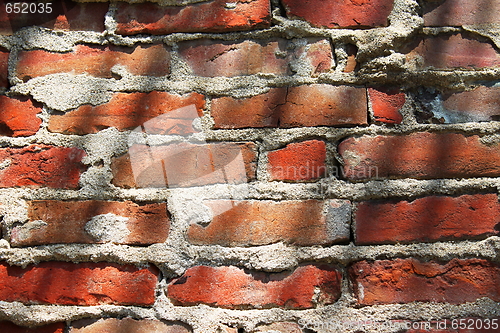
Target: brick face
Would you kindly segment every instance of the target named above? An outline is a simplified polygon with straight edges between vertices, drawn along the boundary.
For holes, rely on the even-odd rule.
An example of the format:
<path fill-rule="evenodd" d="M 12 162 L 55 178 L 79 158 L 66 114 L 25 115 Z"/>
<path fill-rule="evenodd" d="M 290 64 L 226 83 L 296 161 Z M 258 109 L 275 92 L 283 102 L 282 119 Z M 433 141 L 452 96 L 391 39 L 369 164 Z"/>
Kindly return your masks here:
<path fill-rule="evenodd" d="M 364 305 L 396 303 L 408 303 L 416 301 L 425 302 L 445 302 L 455 304 L 471 302 L 483 297 L 488 297 L 497 303 L 500 298 L 500 267 L 483 259 L 454 259 L 446 263 L 422 262 L 415 259 L 396 259 L 394 260 L 382 260 L 373 262 L 363 261 L 355 263 L 350 269 L 349 273 L 358 303 Z"/>
<path fill-rule="evenodd" d="M 442 106 L 447 114 L 449 119 L 446 119 L 450 122 L 485 121 L 498 120 L 500 117 L 500 87 L 491 87 L 481 86 L 469 91 L 453 92 L 445 92 L 442 96 Z"/>
<path fill-rule="evenodd" d="M 466 136 L 455 133 L 445 133 L 441 134 L 424 132 L 418 132 L 403 136 L 365 136 L 357 138 L 348 138 L 339 144 L 339 152 L 344 160 L 343 173 L 347 179 L 352 180 L 393 178 L 411 178 L 424 179 L 447 178 L 496 177 L 500 175 L 500 149 L 497 144 L 487 145 L 482 143 L 478 135 Z"/>
<path fill-rule="evenodd" d="M 188 241 L 194 244 L 200 244 L 230 246 L 243 246 L 264 245 L 279 242 L 284 242 L 300 246 L 329 245 L 334 243 L 345 242 L 349 240 L 350 202 L 346 200 L 331 200 L 327 202 L 315 200 L 293 201 L 236 201 L 223 200 L 205 202 L 211 209 L 214 215 L 210 224 L 206 227 L 196 224 L 191 224 L 187 233 Z"/>
<path fill-rule="evenodd" d="M 72 327 L 69 333 L 120 333 L 124 332 L 131 333 L 149 332 L 174 333 L 187 333 L 192 332 L 183 325 L 148 319 L 139 320 L 135 320 L 131 318 L 115 319 L 117 318 L 106 318 L 108 319 L 92 320 L 81 320 L 72 322 Z"/>
<path fill-rule="evenodd" d="M 447 0 L 443 1 L 427 1 L 423 2 L 423 10 L 424 26 L 450 26 L 473 25 L 485 24 L 492 23 L 496 24 L 500 23 L 500 1 L 496 0 L 488 1 L 466 0 Z"/>
<path fill-rule="evenodd" d="M 331 28 L 344 27 L 371 27 L 384 26 L 388 24 L 388 18 L 393 6 L 393 0 L 374 0 L 370 1 L 362 0 L 357 1 L 313 0 L 281 0 L 285 8 L 288 17 L 302 19 L 314 26 Z"/>
<path fill-rule="evenodd" d="M 400 124 L 403 119 L 400 110 L 406 102 L 406 97 L 404 93 L 400 92 L 398 88 L 390 87 L 380 87 L 376 88 L 368 88 L 368 94 L 372 107 L 374 117 L 376 121 L 392 124 Z"/>
<path fill-rule="evenodd" d="M 332 304 L 340 297 L 340 290 L 341 274 L 334 268 L 326 265 L 320 266 L 307 265 L 299 267 L 290 273 L 268 273 L 258 272 L 248 273 L 241 269 L 233 266 L 219 267 L 198 266 L 190 268 L 179 278 L 174 280 L 169 284 L 167 294 L 174 304 L 186 306 L 200 304 L 205 304 L 219 307 L 236 309 L 253 308 L 264 308 L 281 307 L 293 309 L 304 309 L 314 307 L 318 304 Z"/>
<path fill-rule="evenodd" d="M 8 77 L 8 61 L 10 52 L 4 49 L 5 48 L 0 48 L 0 88 L 7 88 L 9 84 Z"/>
<path fill-rule="evenodd" d="M 133 145 L 127 154 L 113 159 L 111 166 L 114 177 L 112 183 L 117 186 L 128 188 L 134 187 L 143 188 L 180 187 L 225 183 L 237 184 L 248 182 L 256 178 L 256 148 L 254 143 L 230 143 L 198 144 L 182 143 L 160 146 Z"/>
<path fill-rule="evenodd" d="M 93 76 L 107 78 L 112 78 L 112 67 L 118 65 L 123 67 L 130 73 L 134 75 L 161 76 L 169 74 L 170 70 L 170 54 L 166 47 L 162 45 L 157 44 L 155 45 L 139 45 L 134 47 L 77 45 L 73 52 L 63 53 L 56 53 L 40 50 L 21 51 L 19 55 L 19 60 L 16 67 L 16 76 L 25 81 L 31 78 L 52 74 L 60 73 L 87 74 Z"/>
<path fill-rule="evenodd" d="M 2 111 L 0 114 L 0 135 L 10 136 L 14 137 L 35 135 L 34 134 L 39 130 L 42 120 L 36 116 L 43 110 L 40 106 L 32 100 L 26 97 L 9 97 L 2 95 L 0 98 L 0 108 Z"/>
<path fill-rule="evenodd" d="M 227 97 L 214 98 L 211 114 L 214 118 L 215 128 L 279 127 L 286 128 L 312 126 L 326 126 L 363 125 L 367 123 L 367 112 L 366 89 L 346 86 L 334 86 L 323 84 L 315 84 L 284 88 L 273 88 L 267 93 L 248 98 L 238 99 Z"/>
<path fill-rule="evenodd" d="M 202 3 L 183 6 L 162 6 L 151 3 L 136 4 L 120 3 L 117 12 L 117 34 L 132 35 L 140 33 L 157 34 L 168 34 L 178 32 L 219 32 L 240 31 L 270 27 L 270 1 L 264 0 L 234 1 L 232 7 L 228 5 L 226 0 L 214 0 Z"/>
<path fill-rule="evenodd" d="M 31 328 L 19 326 L 7 321 L 0 321 L 0 329 L 2 332 L 15 333 L 64 333 L 65 325 L 64 323 L 58 323 L 40 326 Z"/>
<path fill-rule="evenodd" d="M 155 290 L 158 278 L 158 273 L 156 268 L 140 269 L 131 265 L 120 265 L 108 263 L 87 263 L 45 262 L 37 265 L 31 265 L 26 268 L 0 263 L 0 278 L 2 285 L 0 292 L 0 300 L 10 302 L 18 301 L 27 304 L 91 305 L 107 304 L 126 305 L 140 305 L 144 306 L 153 305 L 155 298 Z"/>
<path fill-rule="evenodd" d="M 247 40 L 238 42 L 222 42 L 205 39 L 179 43 L 179 55 L 189 66 L 195 75 L 207 77 L 250 75 L 260 73 L 266 73 L 280 75 L 289 75 L 294 74 L 289 64 L 299 58 L 306 58 L 302 60 L 308 65 L 310 74 L 317 74 L 329 71 L 333 64 L 331 46 L 327 40 L 314 38 L 307 39 L 307 45 L 295 45 L 290 41 L 283 39 L 275 39 L 256 41 Z"/>
<path fill-rule="evenodd" d="M 193 119 L 202 115 L 202 111 L 204 107 L 204 99 L 203 95 L 195 93 L 180 96 L 164 92 L 155 91 L 148 93 L 116 93 L 108 103 L 98 106 L 84 105 L 75 110 L 62 115 L 51 115 L 48 128 L 51 132 L 80 135 L 98 132 L 103 129 L 110 127 L 114 127 L 121 131 L 134 129 L 139 126 L 144 126 L 149 134 L 190 134 L 195 132 L 192 126 Z M 194 106 L 195 110 L 187 109 L 185 113 L 182 108 Z"/>
<path fill-rule="evenodd" d="M 28 202 L 28 214 L 29 222 L 22 226 L 17 226 L 12 230 L 11 239 L 11 244 L 15 246 L 27 246 L 63 243 L 100 243 L 111 241 L 115 243 L 139 245 L 145 245 L 164 242 L 168 236 L 170 223 L 165 203 L 140 205 L 129 201 L 124 202 L 110 201 L 74 201 L 41 200 Z M 116 222 L 105 223 L 104 217 Z M 94 232 L 87 232 L 88 228 L 93 228 Z M 38 221 L 42 221 L 46 224 L 42 226 Z M 114 216 L 105 216 L 110 214 Z"/>
<path fill-rule="evenodd" d="M 500 209 L 497 194 L 478 194 L 474 195 L 464 195 L 457 197 L 433 196 L 416 199 L 412 201 L 382 201 L 367 201 L 357 204 L 355 217 L 356 225 L 356 243 L 361 245 L 372 244 L 405 243 L 482 238 L 499 234 Z"/>
<path fill-rule="evenodd" d="M 0 163 L 4 163 L 5 167 L 0 171 L 0 187 L 17 187 L 22 186 L 37 187 L 44 186 L 54 188 L 66 188 L 70 189 L 78 187 L 80 175 L 86 168 L 81 162 L 85 154 L 83 150 L 76 148 L 68 148 L 43 145 L 32 145 L 24 148 L 0 148 Z"/>

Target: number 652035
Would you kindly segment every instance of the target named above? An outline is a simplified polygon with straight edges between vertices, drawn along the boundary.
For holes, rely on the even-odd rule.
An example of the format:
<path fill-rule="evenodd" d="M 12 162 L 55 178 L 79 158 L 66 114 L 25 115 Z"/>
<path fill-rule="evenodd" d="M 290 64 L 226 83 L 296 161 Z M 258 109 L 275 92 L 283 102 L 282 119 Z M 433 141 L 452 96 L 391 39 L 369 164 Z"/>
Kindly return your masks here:
<path fill-rule="evenodd" d="M 38 3 L 14 2 L 16 3 L 5 3 L 5 9 L 7 13 L 35 14 L 36 13 L 52 13 L 52 3 L 49 2 L 45 3 Z"/>

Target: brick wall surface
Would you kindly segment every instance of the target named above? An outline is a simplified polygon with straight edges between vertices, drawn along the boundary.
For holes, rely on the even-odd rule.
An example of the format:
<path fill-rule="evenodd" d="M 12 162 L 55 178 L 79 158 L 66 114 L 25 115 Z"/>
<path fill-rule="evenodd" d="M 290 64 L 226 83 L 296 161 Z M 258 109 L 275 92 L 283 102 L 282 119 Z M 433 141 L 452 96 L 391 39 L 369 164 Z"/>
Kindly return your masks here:
<path fill-rule="evenodd" d="M 67 333 L 264 333 L 423 333 L 457 333 L 500 332 L 500 10 L 499 0 L 130 0 L 118 1 L 92 0 L 0 1 L 0 332 Z"/>

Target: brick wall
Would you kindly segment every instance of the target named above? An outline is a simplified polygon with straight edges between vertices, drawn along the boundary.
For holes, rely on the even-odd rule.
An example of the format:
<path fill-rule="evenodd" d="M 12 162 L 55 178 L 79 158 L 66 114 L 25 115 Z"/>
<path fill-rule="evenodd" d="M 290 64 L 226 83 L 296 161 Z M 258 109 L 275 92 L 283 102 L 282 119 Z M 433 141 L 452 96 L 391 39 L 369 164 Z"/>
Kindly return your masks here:
<path fill-rule="evenodd" d="M 500 331 L 500 124 L 500 1 L 494 0 L 182 0 L 111 2 L 57 0 L 25 4 L 28 13 L 14 13 L 24 5 L 0 0 L 0 331 L 48 333 L 104 332 L 233 333 L 322 333 L 329 332 L 460 333 Z"/>

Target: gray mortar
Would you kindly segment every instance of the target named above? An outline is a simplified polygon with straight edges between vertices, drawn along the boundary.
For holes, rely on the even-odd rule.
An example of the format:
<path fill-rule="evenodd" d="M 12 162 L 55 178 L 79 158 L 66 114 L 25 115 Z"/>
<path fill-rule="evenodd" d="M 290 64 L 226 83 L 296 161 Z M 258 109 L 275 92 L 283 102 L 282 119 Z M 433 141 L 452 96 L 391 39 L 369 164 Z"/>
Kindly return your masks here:
<path fill-rule="evenodd" d="M 441 125 L 416 123 L 410 101 L 403 108 L 404 121 L 401 125 L 334 128 L 212 130 L 213 120 L 210 116 L 210 99 L 218 96 L 249 97 L 264 93 L 275 87 L 320 83 L 339 85 L 399 85 L 405 90 L 421 86 L 465 89 L 498 80 L 500 69 L 466 70 L 418 70 L 398 51 L 405 42 L 417 34 L 430 35 L 447 32 L 469 31 L 489 38 L 499 46 L 498 26 L 469 27 L 423 28 L 417 0 L 396 0 L 389 27 L 362 30 L 314 28 L 305 22 L 289 20 L 280 16 L 278 10 L 273 11 L 274 27 L 253 32 L 174 34 L 166 36 L 121 36 L 116 34 L 115 3 L 111 4 L 105 20 L 106 32 L 55 32 L 42 28 L 25 28 L 10 36 L 0 36 L 0 46 L 10 49 L 9 70 L 12 87 L 8 94 L 30 95 L 44 105 L 42 129 L 34 136 L 26 138 L 0 137 L 0 147 L 21 147 L 34 143 L 83 148 L 88 153 L 83 162 L 91 167 L 82 176 L 79 190 L 36 189 L 18 188 L 0 189 L 3 238 L 0 242 L 0 258 L 13 265 L 23 266 L 49 260 L 129 263 L 144 266 L 154 263 L 162 272 L 156 303 L 150 308 L 127 306 L 88 306 L 25 305 L 15 302 L 0 302 L 0 319 L 31 326 L 63 321 L 71 322 L 83 318 L 117 317 L 150 318 L 184 322 L 192 326 L 195 333 L 216 332 L 225 325 L 241 327 L 250 333 L 257 325 L 279 321 L 293 321 L 315 325 L 353 321 L 401 319 L 427 321 L 432 319 L 500 316 L 500 304 L 487 299 L 460 305 L 432 303 L 418 303 L 357 307 L 344 276 L 342 298 L 335 304 L 308 310 L 265 309 L 255 310 L 227 310 L 202 305 L 190 307 L 173 306 L 164 292 L 169 279 L 180 275 L 194 265 L 235 265 L 249 269 L 276 272 L 292 269 L 303 262 L 331 263 L 343 269 L 355 261 L 414 257 L 426 260 L 449 260 L 455 258 L 484 258 L 499 263 L 500 237 L 490 237 L 484 240 L 371 246 L 337 245 L 326 247 L 298 247 L 281 243 L 255 247 L 192 246 L 185 240 L 185 233 L 191 222 L 207 223 L 212 213 L 202 201 L 212 199 L 298 200 L 309 199 L 338 199 L 356 201 L 387 198 L 415 198 L 427 195 L 458 195 L 466 193 L 499 192 L 500 180 L 495 178 L 422 180 L 400 179 L 351 183 L 331 177 L 314 183 L 268 182 L 266 167 L 267 152 L 293 142 L 314 138 L 327 141 L 329 166 L 335 163 L 337 142 L 349 136 L 374 135 L 400 135 L 418 131 L 455 132 L 471 135 L 478 134 L 484 144 L 497 144 L 500 122 L 490 122 Z M 137 202 L 166 202 L 172 215 L 171 234 L 165 243 L 142 247 L 112 244 L 72 244 L 11 248 L 7 242 L 13 227 L 29 228 L 26 201 L 37 199 L 78 200 L 92 199 L 109 200 L 133 200 Z M 122 189 L 111 185 L 111 159 L 126 152 L 131 143 L 163 144 L 182 141 L 192 142 L 219 141 L 253 141 L 258 145 L 259 155 L 256 183 L 237 185 L 223 184 L 192 188 Z M 201 120 L 202 133 L 186 137 L 153 135 L 146 138 L 130 131 L 120 132 L 113 128 L 86 136 L 64 135 L 47 132 L 49 114 L 54 111 L 67 112 L 84 104 L 98 105 L 109 100 L 114 92 L 142 91 L 146 92 L 155 90 L 184 94 L 194 91 L 207 95 L 207 107 Z M 331 41 L 338 65 L 329 72 L 311 78 L 307 61 L 296 61 L 293 65 L 298 75 L 283 77 L 271 74 L 261 74 L 230 78 L 197 78 L 177 55 L 178 42 L 206 38 L 220 40 L 267 39 L 275 37 L 300 40 L 306 38 L 321 37 Z M 119 66 L 113 69 L 122 79 L 102 79 L 85 75 L 57 74 L 32 79 L 24 83 L 15 77 L 17 54 L 20 50 L 39 49 L 56 52 L 68 52 L 81 43 L 130 46 L 159 42 L 173 46 L 172 73 L 168 78 L 132 76 Z M 343 73 L 346 57 L 344 44 L 355 44 L 359 49 L 357 60 L 362 68 L 358 72 Z M 181 5 L 201 1 L 197 0 L 158 0 L 162 5 Z M 397 332 L 379 328 L 364 328 L 361 332 Z M 339 331 L 325 328 L 316 333 Z M 345 215 L 352 205 L 343 205 Z M 355 332 L 344 326 L 342 332 Z M 103 241 L 114 241 L 104 236 Z"/>

